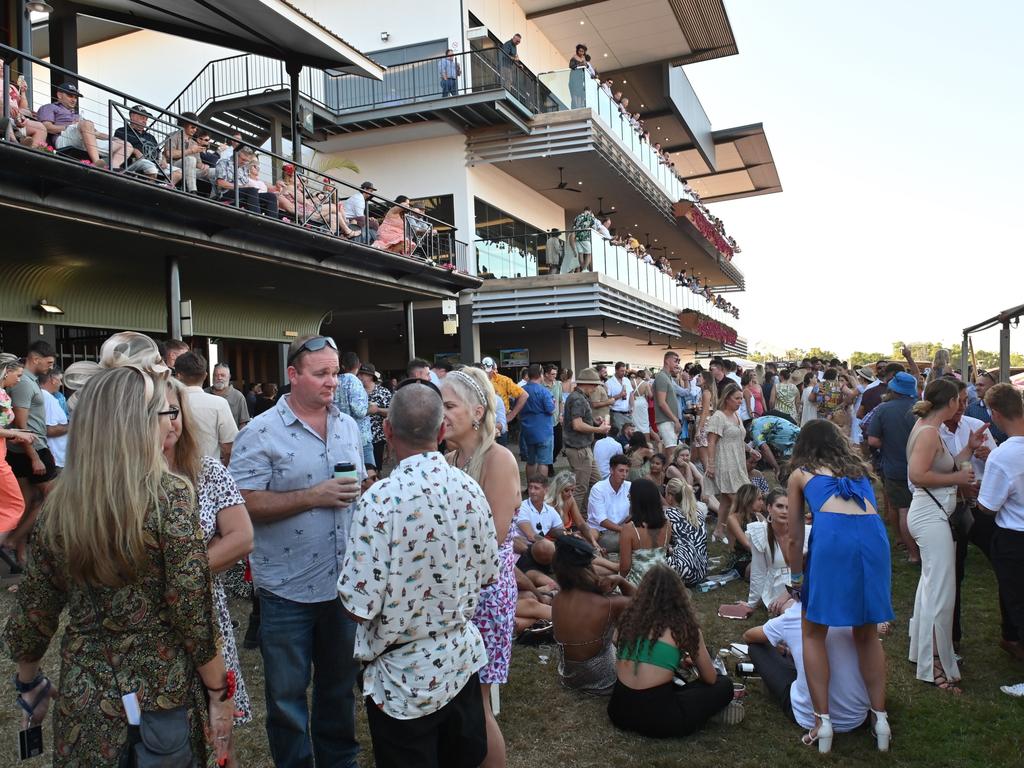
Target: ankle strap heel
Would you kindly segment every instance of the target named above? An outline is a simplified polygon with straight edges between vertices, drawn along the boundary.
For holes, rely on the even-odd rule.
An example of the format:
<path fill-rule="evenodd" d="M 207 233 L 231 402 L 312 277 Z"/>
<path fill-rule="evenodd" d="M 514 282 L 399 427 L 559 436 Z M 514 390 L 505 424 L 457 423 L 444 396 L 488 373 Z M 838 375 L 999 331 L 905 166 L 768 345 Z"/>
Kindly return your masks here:
<path fill-rule="evenodd" d="M 874 710 L 870 710 L 874 718 L 872 729 L 876 739 L 877 749 L 882 752 L 888 752 L 891 736 L 891 729 L 887 717 L 887 712 Z"/>

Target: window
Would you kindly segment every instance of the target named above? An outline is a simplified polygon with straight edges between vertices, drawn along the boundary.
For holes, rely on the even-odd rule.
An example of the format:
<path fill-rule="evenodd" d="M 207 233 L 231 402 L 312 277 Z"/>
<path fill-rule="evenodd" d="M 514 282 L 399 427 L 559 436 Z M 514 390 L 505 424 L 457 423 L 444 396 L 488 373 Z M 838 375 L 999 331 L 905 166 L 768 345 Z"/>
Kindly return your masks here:
<path fill-rule="evenodd" d="M 490 274 L 498 278 L 505 277 L 509 278 L 533 276 L 538 275 L 538 265 L 546 262 L 544 256 L 547 233 L 482 200 L 475 198 L 475 228 L 477 239 L 476 245 L 478 274 Z"/>

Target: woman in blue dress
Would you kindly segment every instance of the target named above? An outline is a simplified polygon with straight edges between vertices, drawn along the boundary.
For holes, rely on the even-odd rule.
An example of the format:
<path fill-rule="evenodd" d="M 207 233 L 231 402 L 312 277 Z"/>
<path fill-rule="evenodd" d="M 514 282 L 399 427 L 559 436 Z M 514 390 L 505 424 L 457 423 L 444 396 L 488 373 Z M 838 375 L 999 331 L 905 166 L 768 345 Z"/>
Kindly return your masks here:
<path fill-rule="evenodd" d="M 829 627 L 852 627 L 862 677 L 869 693 L 872 727 L 880 752 L 888 750 L 890 730 L 885 709 L 886 666 L 884 652 L 876 630 L 879 623 L 892 620 L 890 547 L 884 523 L 878 513 L 869 468 L 834 423 L 816 418 L 802 428 L 790 461 L 791 472 L 788 483 L 789 508 L 795 511 L 790 520 L 791 547 L 790 554 L 792 586 L 802 589 L 803 617 L 803 658 L 817 726 L 802 738 L 807 746 L 817 742 L 820 752 L 830 752 L 833 732 L 829 714 L 829 662 L 825 644 Z M 803 535 L 804 517 L 802 512 L 805 498 L 814 518 L 804 570 Z"/>

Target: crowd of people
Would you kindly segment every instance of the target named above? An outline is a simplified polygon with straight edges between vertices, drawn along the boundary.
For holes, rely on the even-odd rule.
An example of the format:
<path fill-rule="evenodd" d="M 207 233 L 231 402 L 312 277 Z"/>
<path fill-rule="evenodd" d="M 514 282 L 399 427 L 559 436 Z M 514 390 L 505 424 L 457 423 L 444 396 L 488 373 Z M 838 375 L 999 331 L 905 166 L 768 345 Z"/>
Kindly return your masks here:
<path fill-rule="evenodd" d="M 183 342 L 123 332 L 104 342 L 98 360 L 55 371 L 53 348 L 37 341 L 21 356 L 0 354 L 0 542 L 11 571 L 25 571 L 3 635 L 18 670 L 14 683 L 25 725 L 41 723 L 53 698 L 55 765 L 89 753 L 98 765 L 116 765 L 126 749 L 152 749 L 140 733 L 156 728 L 187 754 L 234 762 L 232 731 L 253 718 L 229 604 L 230 574 L 249 571 L 252 607 L 243 643 L 262 652 L 268 744 L 275 765 L 356 764 L 355 681 L 359 678 L 377 765 L 505 765 L 505 741 L 492 706 L 492 688 L 508 682 L 513 641 L 554 640 L 559 680 L 571 691 L 608 697 L 608 718 L 615 727 L 654 738 L 687 736 L 712 721 L 738 722 L 742 693 L 710 650 L 688 592 L 712 587 L 708 577 L 747 580 L 748 599 L 719 611 L 764 612 L 768 622 L 744 632 L 745 651 L 787 716 L 807 730 L 803 742 L 829 752 L 835 735 L 868 725 L 881 751 L 889 748 L 885 659 L 880 640 L 894 618 L 887 519 L 922 572 L 909 625 L 910 656 L 920 680 L 959 693 L 960 587 L 970 541 L 992 561 L 999 584 L 1004 650 L 1024 660 L 1020 538 L 1024 533 L 1024 402 L 1019 391 L 986 373 L 967 383 L 938 361 L 923 372 L 909 357 L 851 371 L 840 361 L 803 360 L 744 369 L 725 358 L 684 365 L 671 349 L 659 371 L 599 365 L 574 374 L 554 364 L 530 364 L 514 381 L 488 356 L 472 366 L 412 359 L 400 384 L 324 335 L 299 338 L 290 345 L 285 387 L 244 393 L 233 385 L 230 367 L 209 362 Z M 64 610 L 59 697 L 39 662 L 59 629 Z M 721 539 L 730 555 L 723 564 L 708 558 L 708 540 Z"/>

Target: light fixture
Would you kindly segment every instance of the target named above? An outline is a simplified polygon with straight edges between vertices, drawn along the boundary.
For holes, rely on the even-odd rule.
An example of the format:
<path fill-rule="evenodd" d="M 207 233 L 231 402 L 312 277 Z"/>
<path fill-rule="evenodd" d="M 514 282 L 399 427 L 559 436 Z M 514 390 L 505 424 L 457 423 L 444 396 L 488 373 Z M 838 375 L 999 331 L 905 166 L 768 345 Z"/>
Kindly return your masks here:
<path fill-rule="evenodd" d="M 384 31 L 380 33 L 380 38 L 383 42 L 387 42 L 390 38 L 390 33 L 386 31 Z"/>
<path fill-rule="evenodd" d="M 583 183 L 582 181 L 578 181 L 577 183 L 578 185 L 582 185 Z"/>
<path fill-rule="evenodd" d="M 60 315 L 64 314 L 64 310 L 60 307 L 47 301 L 46 299 L 41 299 L 33 308 L 47 314 L 56 315 Z"/>
<path fill-rule="evenodd" d="M 33 0 L 34 1 L 27 2 L 25 7 L 27 12 L 31 12 L 49 14 L 53 12 L 53 7 L 46 2 L 37 1 Z"/>
<path fill-rule="evenodd" d="M 578 23 L 582 26 L 585 25 L 585 21 L 582 20 Z"/>
<path fill-rule="evenodd" d="M 608 53 L 604 53 L 603 56 L 603 57 L 607 58 L 608 57 Z"/>

